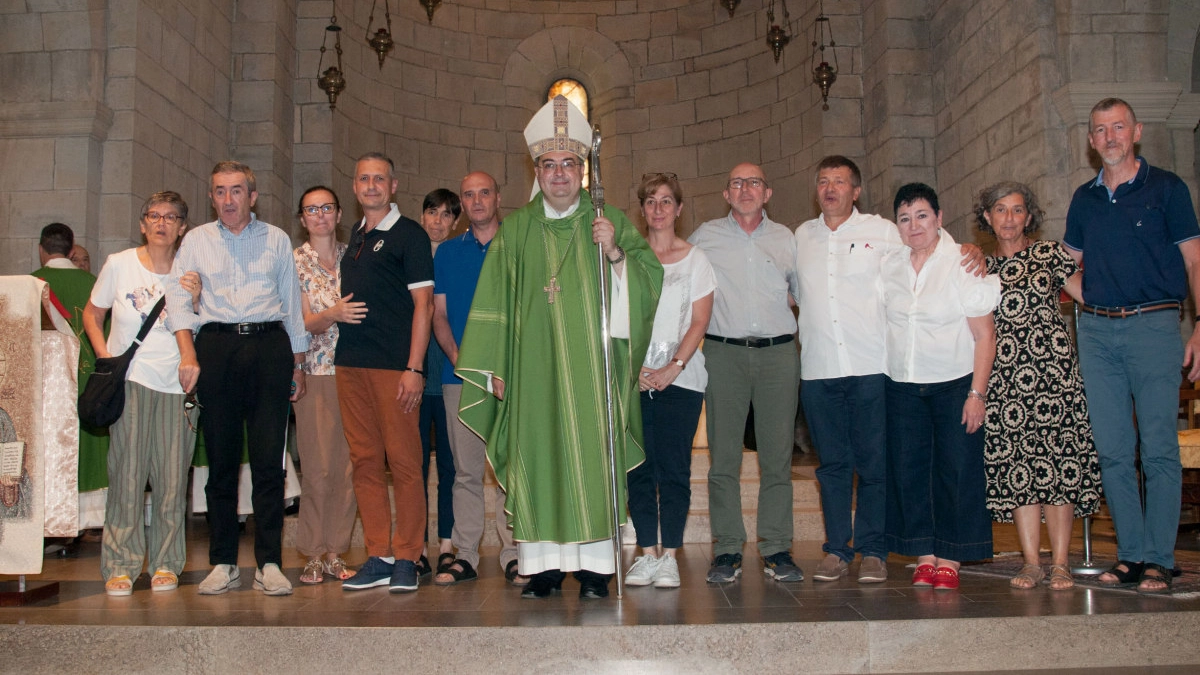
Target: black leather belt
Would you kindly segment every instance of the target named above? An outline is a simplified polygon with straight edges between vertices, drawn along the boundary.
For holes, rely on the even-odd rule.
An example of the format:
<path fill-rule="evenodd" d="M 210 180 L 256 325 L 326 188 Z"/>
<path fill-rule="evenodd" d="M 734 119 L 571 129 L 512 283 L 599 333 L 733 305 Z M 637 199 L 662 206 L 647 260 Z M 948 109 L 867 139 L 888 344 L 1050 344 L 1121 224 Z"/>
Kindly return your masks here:
<path fill-rule="evenodd" d="M 1130 317 L 1152 312 L 1167 310 L 1173 310 L 1180 311 L 1182 304 L 1178 301 L 1171 300 L 1146 303 L 1139 305 L 1124 307 L 1104 307 L 1084 305 L 1080 306 L 1081 311 L 1098 316 L 1117 319 Z"/>
<path fill-rule="evenodd" d="M 284 330 L 283 321 L 270 321 L 272 322 L 250 323 L 209 323 L 202 326 L 201 331 L 211 330 L 211 331 L 227 333 L 235 333 L 241 335 L 252 335 L 264 333 L 276 330 Z"/>
<path fill-rule="evenodd" d="M 705 333 L 705 339 L 723 343 L 735 346 L 754 348 L 761 348 L 773 346 L 790 342 L 794 339 L 794 335 L 790 334 L 783 335 L 767 338 L 729 338 Z"/>

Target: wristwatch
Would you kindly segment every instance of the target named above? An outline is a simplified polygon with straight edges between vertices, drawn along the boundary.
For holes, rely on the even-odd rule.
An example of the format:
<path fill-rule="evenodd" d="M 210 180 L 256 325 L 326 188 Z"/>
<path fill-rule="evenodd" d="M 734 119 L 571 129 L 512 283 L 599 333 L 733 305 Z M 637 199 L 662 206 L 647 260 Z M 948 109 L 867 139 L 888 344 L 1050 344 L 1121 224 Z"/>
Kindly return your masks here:
<path fill-rule="evenodd" d="M 679 358 L 675 358 L 669 362 L 682 368 L 686 367 L 686 362 Z"/>

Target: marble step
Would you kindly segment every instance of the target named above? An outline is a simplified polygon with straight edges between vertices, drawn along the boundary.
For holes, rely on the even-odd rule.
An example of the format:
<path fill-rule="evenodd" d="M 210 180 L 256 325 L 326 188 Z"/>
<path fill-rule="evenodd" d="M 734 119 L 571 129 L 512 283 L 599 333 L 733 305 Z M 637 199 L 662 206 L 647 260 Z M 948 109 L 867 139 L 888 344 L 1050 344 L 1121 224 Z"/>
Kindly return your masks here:
<path fill-rule="evenodd" d="M 793 467 L 793 539 L 808 540 L 822 541 L 824 537 L 818 489 L 812 466 Z M 684 543 L 705 543 L 711 541 L 707 476 L 709 457 L 706 449 L 696 449 L 693 453 L 691 476 L 692 496 L 684 537 Z M 744 451 L 740 488 L 744 522 L 749 540 L 756 540 L 758 484 L 757 454 L 752 451 Z M 496 512 L 496 490 L 488 488 L 485 492 L 485 507 L 489 524 L 484 528 L 483 546 L 499 546 L 499 541 L 494 527 L 490 524 Z M 285 520 L 283 542 L 285 547 L 293 546 L 298 523 L 297 518 L 293 515 Z M 428 516 L 430 541 L 437 540 L 437 518 L 435 501 L 431 500 L 431 511 Z M 356 520 L 351 546 L 363 546 L 361 522 Z M 628 543 L 635 541 L 635 534 L 631 524 L 627 524 L 622 539 Z M 436 471 L 431 470 L 429 495 L 436 495 L 437 480 Z M 489 471 L 487 484 L 494 486 L 494 478 Z"/>

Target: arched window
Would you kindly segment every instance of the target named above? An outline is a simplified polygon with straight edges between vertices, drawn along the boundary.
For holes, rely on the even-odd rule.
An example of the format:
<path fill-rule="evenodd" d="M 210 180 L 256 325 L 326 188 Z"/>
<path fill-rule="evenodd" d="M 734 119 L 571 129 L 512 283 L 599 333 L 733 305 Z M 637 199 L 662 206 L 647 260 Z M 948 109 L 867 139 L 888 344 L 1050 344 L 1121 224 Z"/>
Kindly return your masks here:
<path fill-rule="evenodd" d="M 565 78 L 555 81 L 549 88 L 547 94 L 547 102 L 559 95 L 563 96 L 576 105 L 590 123 L 589 97 L 587 91 L 580 81 L 569 78 Z M 590 183 L 590 157 L 585 159 L 583 170 L 583 181 L 582 186 L 586 189 Z"/>

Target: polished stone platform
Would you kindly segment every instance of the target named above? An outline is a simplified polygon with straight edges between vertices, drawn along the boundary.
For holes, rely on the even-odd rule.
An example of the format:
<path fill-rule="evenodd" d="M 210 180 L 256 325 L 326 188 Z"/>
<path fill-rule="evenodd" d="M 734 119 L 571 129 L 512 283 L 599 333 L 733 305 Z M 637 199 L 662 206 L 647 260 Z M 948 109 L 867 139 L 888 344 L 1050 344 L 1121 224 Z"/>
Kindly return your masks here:
<path fill-rule="evenodd" d="M 450 587 L 424 585 L 414 594 L 389 595 L 384 588 L 345 593 L 336 582 L 297 587 L 291 597 L 268 598 L 250 588 L 253 571 L 249 534 L 242 538 L 242 588 L 219 597 L 198 596 L 196 586 L 206 573 L 207 526 L 197 517 L 189 525 L 189 565 L 176 592 L 152 593 L 146 575 L 137 580 L 132 597 L 106 597 L 99 576 L 99 544 L 84 544 L 77 559 L 48 559 L 41 578 L 60 581 L 60 596 L 22 608 L 0 608 L 0 672 L 113 673 L 419 672 L 570 673 L 911 672 L 1121 668 L 1123 672 L 1196 672 L 1200 665 L 1200 598 L 1145 597 L 1130 593 L 1079 588 L 1064 592 L 1012 590 L 1004 579 L 965 575 L 959 592 L 911 588 L 905 559 L 890 560 L 888 583 L 860 586 L 852 578 L 831 583 L 780 584 L 764 577 L 757 555 L 750 548 L 741 580 L 721 587 L 702 581 L 710 561 L 708 546 L 686 544 L 680 558 L 683 583 L 681 589 L 627 588 L 622 599 L 580 600 L 576 583 L 568 578 L 561 596 L 529 601 L 504 582 L 494 551 L 485 551 L 479 580 Z M 817 542 L 797 542 L 798 562 L 810 573 L 821 554 Z M 287 550 L 284 570 L 295 583 L 304 560 Z M 1180 556 L 1195 560 L 1195 534 L 1184 534 Z M 1012 543 L 1011 527 L 997 525 L 997 549 Z M 1100 554 L 1113 546 L 1101 523 L 1097 544 Z M 362 549 L 350 551 L 352 564 L 366 557 Z"/>
<path fill-rule="evenodd" d="M 746 673 L 1026 672 L 1190 674 L 1200 672 L 1200 597 L 1152 597 L 1124 591 L 1079 588 L 1062 592 L 1010 589 L 1005 578 L 965 574 L 958 592 L 912 588 L 906 558 L 889 559 L 889 582 L 862 586 L 852 580 L 781 584 L 764 577 L 755 547 L 747 545 L 744 572 L 738 583 L 720 586 L 704 582 L 711 555 L 709 544 L 686 543 L 680 554 L 681 589 L 627 588 L 622 599 L 580 600 L 576 581 L 567 579 L 562 595 L 529 601 L 504 582 L 493 546 L 484 546 L 479 580 L 446 588 L 424 582 L 417 593 L 390 595 L 384 588 L 345 593 L 333 580 L 311 587 L 296 582 L 304 562 L 285 535 L 284 570 L 296 586 L 293 596 L 268 598 L 250 588 L 254 569 L 250 531 L 243 535 L 240 556 L 243 587 L 222 596 L 199 596 L 195 588 L 207 573 L 208 528 L 202 515 L 188 521 L 188 565 L 176 592 L 153 593 L 143 573 L 129 598 L 107 597 L 99 573 L 100 544 L 82 544 L 77 558 L 47 558 L 43 573 L 29 581 L 59 581 L 59 596 L 24 607 L 0 607 L 0 673 L 345 673 L 682 673 L 688 675 Z M 801 567 L 810 574 L 821 557 L 819 510 L 814 528 L 813 456 L 798 453 L 793 462 L 798 536 L 793 551 Z M 1095 559 L 1110 563 L 1116 550 L 1110 523 L 1102 518 L 1096 524 Z M 1200 537 L 1193 531 L 1180 533 L 1177 559 L 1200 564 Z M 1012 525 L 994 525 L 995 550 L 1001 555 L 1019 549 Z M 706 530 L 704 500 L 694 499 L 688 526 Z M 346 557 L 353 566 L 367 557 L 358 541 Z M 744 501 L 748 531 L 754 533 L 753 500 Z M 624 551 L 627 567 L 635 554 L 631 546 Z M 754 483 L 751 464 L 742 483 Z M 1079 523 L 1073 545 L 1081 544 Z M 757 486 L 743 485 L 749 497 Z"/>

